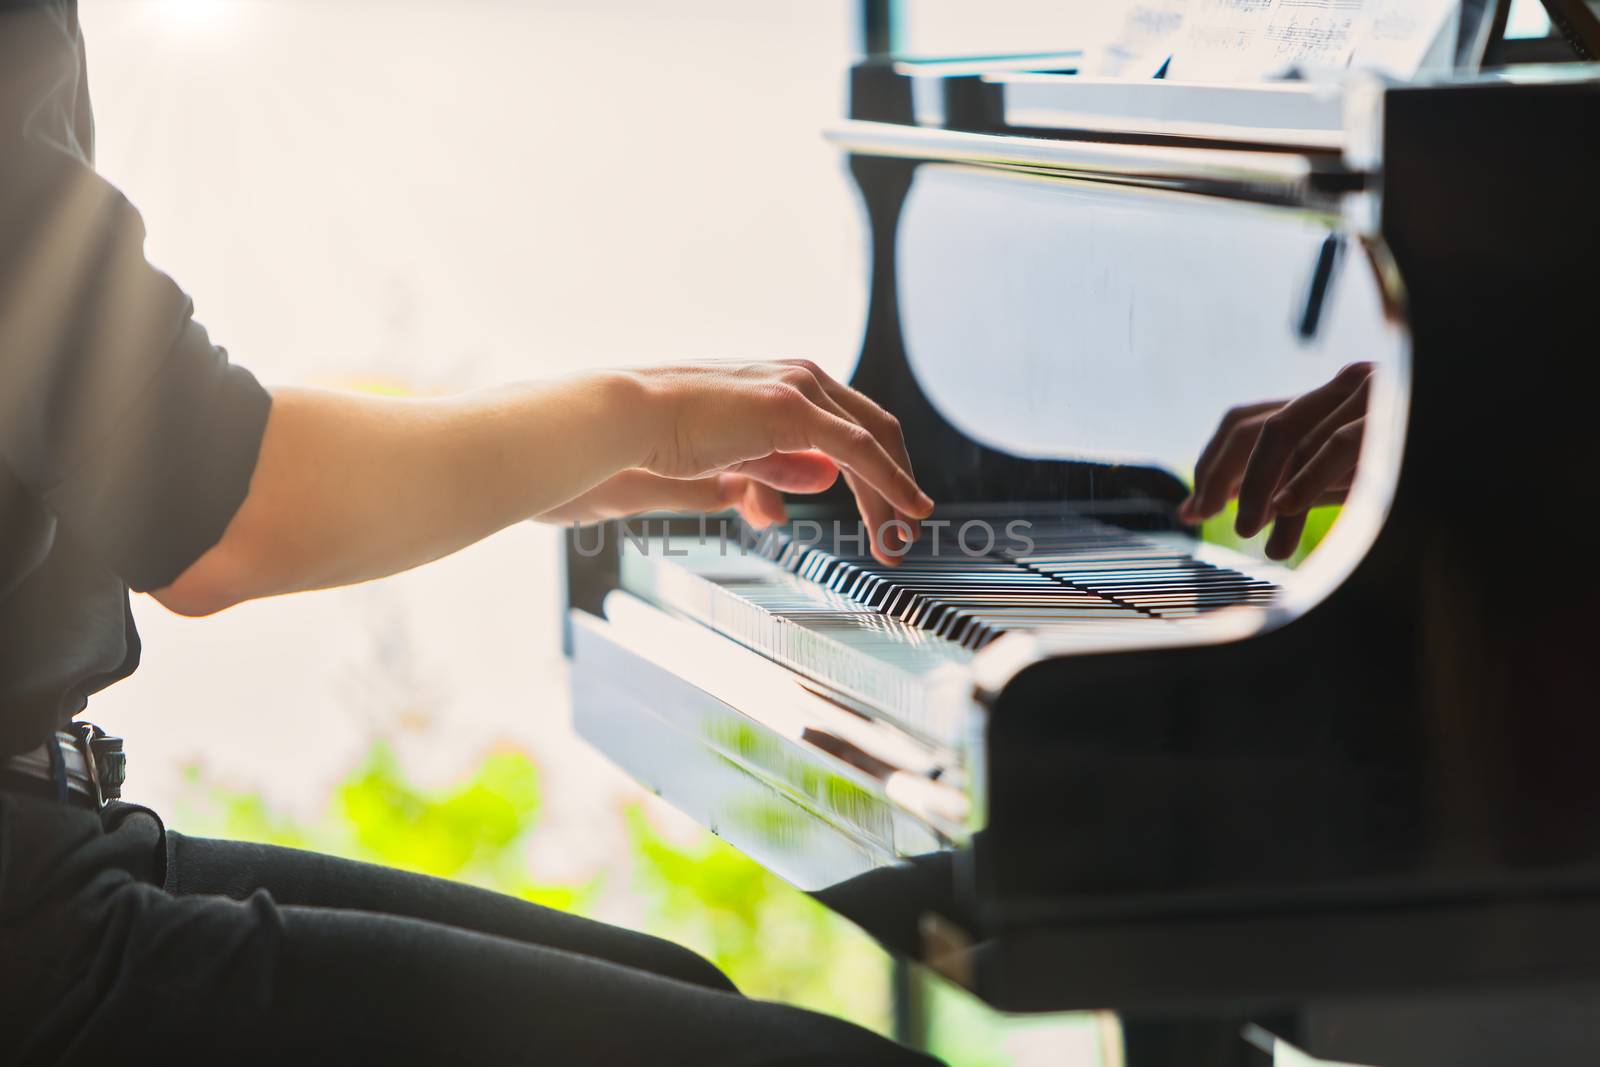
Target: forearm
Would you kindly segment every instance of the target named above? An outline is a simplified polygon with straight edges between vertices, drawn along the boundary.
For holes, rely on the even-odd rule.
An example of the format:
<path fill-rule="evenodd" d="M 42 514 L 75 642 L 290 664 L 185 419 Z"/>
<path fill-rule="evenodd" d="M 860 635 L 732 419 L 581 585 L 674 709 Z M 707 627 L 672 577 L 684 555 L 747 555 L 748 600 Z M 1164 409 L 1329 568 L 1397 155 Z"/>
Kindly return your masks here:
<path fill-rule="evenodd" d="M 429 562 L 525 518 L 601 516 L 657 506 L 719 509 L 734 504 L 758 522 L 782 519 L 781 491 L 818 492 L 843 470 L 873 535 L 873 552 L 888 565 L 897 561 L 884 530 L 927 517 L 935 505 L 916 485 L 898 423 L 866 396 L 834 381 L 808 360 L 687 364 L 599 373 L 550 383 L 513 386 L 448 399 L 394 400 L 297 389 L 276 391 L 248 493 L 219 540 L 171 584 L 152 595 L 180 614 L 207 614 L 246 600 L 373 579 Z M 615 473 L 637 469 L 634 474 L 590 494 Z"/>
<path fill-rule="evenodd" d="M 455 551 L 515 522 L 550 511 L 622 469 L 636 465 L 648 449 L 640 385 L 629 375 L 605 374 L 514 386 L 437 399 L 391 399 L 305 389 L 277 389 L 249 493 L 220 541 L 171 585 L 154 593 L 168 608 L 188 614 L 205 614 L 251 598 L 347 584 L 397 573 Z"/>

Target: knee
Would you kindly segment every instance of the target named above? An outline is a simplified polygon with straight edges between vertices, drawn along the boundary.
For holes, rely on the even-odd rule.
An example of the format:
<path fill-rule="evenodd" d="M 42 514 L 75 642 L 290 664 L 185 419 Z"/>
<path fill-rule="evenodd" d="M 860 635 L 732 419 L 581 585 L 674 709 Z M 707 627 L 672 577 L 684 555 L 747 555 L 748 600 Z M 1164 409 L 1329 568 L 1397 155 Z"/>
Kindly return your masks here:
<path fill-rule="evenodd" d="M 666 977 L 720 991 L 738 992 L 737 987 L 720 969 L 696 952 L 673 942 L 658 940 L 652 947 L 650 969 Z"/>
<path fill-rule="evenodd" d="M 762 1067 L 860 1067 L 944 1067 L 940 1060 L 841 1019 L 786 1006 L 784 1010 L 790 1017 L 785 1040 L 773 1043 L 772 1059 L 760 1061 Z"/>
<path fill-rule="evenodd" d="M 851 1043 L 847 1048 L 832 1047 L 812 1053 L 804 1053 L 797 1056 L 790 1051 L 770 1061 L 762 1061 L 762 1067 L 878 1067 L 945 1067 L 942 1061 L 879 1037 L 876 1041 Z"/>

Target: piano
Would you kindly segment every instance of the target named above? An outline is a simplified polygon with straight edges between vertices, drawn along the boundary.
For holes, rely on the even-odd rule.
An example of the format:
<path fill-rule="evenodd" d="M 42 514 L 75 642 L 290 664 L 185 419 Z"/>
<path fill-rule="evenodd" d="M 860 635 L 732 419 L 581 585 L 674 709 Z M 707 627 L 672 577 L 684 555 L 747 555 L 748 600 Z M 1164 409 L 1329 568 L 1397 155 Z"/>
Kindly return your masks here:
<path fill-rule="evenodd" d="M 976 60 L 910 59 L 877 49 L 850 71 L 849 116 L 827 133 L 849 165 L 870 246 L 870 300 L 853 384 L 896 414 L 938 522 L 893 570 L 867 556 L 845 495 L 794 502 L 787 527 L 755 532 L 726 517 L 646 516 L 567 534 L 568 641 L 576 728 L 631 775 L 768 868 L 860 924 L 900 958 L 1008 1013 L 1111 1008 L 1127 1019 L 1128 1063 L 1248 1063 L 1247 1023 L 1321 1057 L 1368 1064 L 1504 1063 L 1508 1033 L 1532 1062 L 1593 1062 L 1600 974 L 1600 569 L 1587 560 L 1600 420 L 1584 367 L 1600 355 L 1600 69 L 1581 63 L 1491 66 L 1402 82 L 1368 78 L 1239 86 L 1111 82 L 1080 76 L 1073 53 Z M 1303 393 L 1358 359 L 1376 366 L 1360 465 L 1347 501 L 1317 548 L 1291 568 L 1179 519 L 1197 454 L 1230 407 Z M 1162 1053 L 1164 1039 L 1210 1026 L 1228 1039 Z M 869 34 L 887 8 L 867 4 Z"/>

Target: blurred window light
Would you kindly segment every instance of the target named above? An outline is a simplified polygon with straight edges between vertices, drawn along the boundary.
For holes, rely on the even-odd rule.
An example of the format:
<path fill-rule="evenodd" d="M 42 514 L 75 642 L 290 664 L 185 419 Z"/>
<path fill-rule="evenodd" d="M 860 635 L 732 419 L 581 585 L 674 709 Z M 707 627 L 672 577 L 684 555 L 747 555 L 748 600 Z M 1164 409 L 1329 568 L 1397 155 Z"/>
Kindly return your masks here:
<path fill-rule="evenodd" d="M 158 21 L 175 30 L 186 32 L 216 29 L 223 25 L 236 7 L 240 0 L 151 0 L 151 13 Z"/>
<path fill-rule="evenodd" d="M 1030 53 L 1092 46 L 1114 32 L 1129 4 L 1063 4 L 1058 0 L 994 0 L 984 5 L 970 5 L 957 0 L 899 0 L 892 8 L 899 22 L 897 48 L 903 54 L 919 56 Z M 1540 0 L 1511 0 L 1506 30 L 1508 38 L 1540 38 L 1550 35 L 1551 24 Z"/>
<path fill-rule="evenodd" d="M 1547 13 L 1539 0 L 1512 0 L 1507 22 L 1505 34 L 1506 38 L 1543 38 L 1551 33 L 1551 25 Z"/>
<path fill-rule="evenodd" d="M 1092 46 L 1114 30 L 1127 4 L 1078 2 L 1062 4 L 1061 0 L 989 0 L 981 5 L 958 0 L 903 0 L 892 7 L 899 22 L 897 48 L 901 54 L 916 56 L 964 56 L 1055 52 Z"/>

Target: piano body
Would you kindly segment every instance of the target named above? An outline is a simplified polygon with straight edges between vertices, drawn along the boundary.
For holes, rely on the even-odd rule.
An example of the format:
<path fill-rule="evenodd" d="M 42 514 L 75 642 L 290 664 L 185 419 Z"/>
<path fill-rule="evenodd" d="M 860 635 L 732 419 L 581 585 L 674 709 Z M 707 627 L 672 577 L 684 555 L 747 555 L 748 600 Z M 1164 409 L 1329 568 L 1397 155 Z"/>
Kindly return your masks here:
<path fill-rule="evenodd" d="M 791 527 L 757 536 L 733 521 L 654 517 L 568 533 L 569 641 L 576 728 L 636 778 L 768 867 L 864 926 L 891 949 L 1010 1013 L 1113 1008 L 1132 1018 L 1278 1019 L 1313 1054 L 1370 1063 L 1474 1062 L 1460 1032 L 1426 1014 L 1445 1005 L 1482 1018 L 1590 997 L 1600 981 L 1600 725 L 1594 621 L 1600 585 L 1577 520 L 1600 465 L 1593 400 L 1581 369 L 1598 351 L 1600 74 L 1577 64 L 1402 84 L 1208 86 L 1104 83 L 1075 75 L 1071 55 L 952 63 L 869 57 L 851 72 L 850 117 L 831 132 L 858 190 L 871 250 L 870 303 L 854 384 L 900 417 L 917 473 L 947 522 L 891 573 L 864 556 L 845 497 L 795 504 Z M 1358 359 L 1378 366 L 1357 484 L 1323 544 L 1293 570 L 1208 542 L 1176 516 L 1196 455 L 1230 406 L 1303 393 Z M 1549 1047 L 1600 1049 L 1600 1035 L 1552 1026 Z"/>

